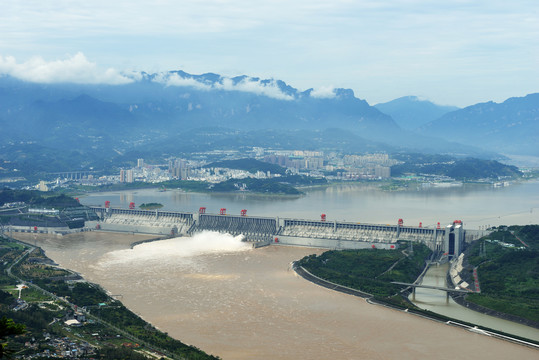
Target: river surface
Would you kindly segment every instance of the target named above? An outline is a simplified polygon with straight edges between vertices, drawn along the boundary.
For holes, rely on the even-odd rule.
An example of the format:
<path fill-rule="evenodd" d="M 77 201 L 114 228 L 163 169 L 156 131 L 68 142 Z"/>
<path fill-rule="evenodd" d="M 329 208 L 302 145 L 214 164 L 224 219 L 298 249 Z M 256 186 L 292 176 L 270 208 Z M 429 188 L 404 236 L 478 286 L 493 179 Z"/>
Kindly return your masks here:
<path fill-rule="evenodd" d="M 447 297 L 445 292 L 438 290 L 422 288 L 417 288 L 415 296 L 411 295 L 410 298 L 418 307 L 429 310 L 450 317 L 512 334 L 539 341 L 539 330 L 513 322 L 483 314 L 469 309 L 458 304 L 450 298 Z M 447 287 L 446 282 L 446 277 L 449 265 L 445 264 L 440 266 L 432 265 L 426 273 L 422 280 L 421 284 L 426 285 L 442 287 Z"/>
<path fill-rule="evenodd" d="M 105 201 L 111 201 L 111 206 L 127 208 L 130 202 L 135 202 L 136 206 L 143 203 L 156 202 L 164 205 L 163 210 L 198 212 L 200 207 L 206 207 L 208 213 L 219 213 L 219 209 L 226 208 L 229 214 L 240 214 L 241 209 L 247 209 L 247 215 L 279 217 L 283 218 L 320 219 L 321 214 L 327 214 L 327 221 L 338 220 L 367 223 L 396 224 L 401 217 L 406 225 L 417 226 L 421 221 L 424 226 L 434 227 L 438 221 L 443 225 L 458 219 L 463 221 L 466 228 L 473 229 L 490 225 L 522 225 L 539 223 L 539 182 L 535 181 L 503 187 L 469 184 L 449 188 L 413 186 L 407 190 L 391 192 L 379 190 L 375 184 L 359 184 L 355 183 L 306 190 L 306 195 L 297 197 L 289 196 L 268 196 L 248 194 L 214 194 L 186 193 L 174 188 L 163 192 L 152 189 L 102 193 L 96 193 L 81 198 L 82 204 L 103 206 Z"/>
<path fill-rule="evenodd" d="M 66 237 L 22 235 L 46 249 L 47 255 L 63 266 L 79 272 L 90 281 L 98 283 L 113 294 L 121 295 L 121 300 L 131 309 L 156 326 L 181 340 L 227 359 L 413 359 L 429 357 L 448 360 L 459 354 L 488 359 L 536 359 L 537 351 L 383 307 L 370 305 L 361 299 L 319 287 L 298 277 L 289 268 L 290 262 L 322 250 L 316 249 L 274 246 L 257 249 L 244 248 L 238 239 L 217 234 L 146 243 L 131 249 L 129 244 L 142 238 L 134 235 L 93 232 L 70 235 Z M 163 204 L 165 210 L 196 212 L 203 205 L 209 213 L 218 213 L 220 208 L 227 208 L 228 214 L 239 214 L 241 209 L 248 209 L 248 215 L 313 219 L 319 219 L 322 213 L 327 214 L 327 219 L 369 223 L 395 223 L 402 217 L 406 225 L 434 226 L 439 221 L 443 225 L 460 218 L 468 229 L 505 224 L 539 224 L 539 182 L 528 182 L 507 187 L 468 185 L 446 188 L 426 188 L 418 186 L 399 192 L 381 192 L 375 185 L 349 184 L 307 190 L 306 195 L 298 197 L 268 196 L 245 194 L 210 194 L 188 193 L 173 189 L 162 192 L 151 189 L 91 194 L 80 199 L 83 204 L 102 205 L 108 199 L 112 206 L 125 207 L 132 201 L 137 204 L 155 202 Z M 443 293 L 430 294 L 419 289 L 415 301 L 434 311 L 461 311 L 462 307 L 450 302 L 448 307 Z M 435 270 L 429 272 L 425 281 L 439 281 Z M 525 329 L 530 337 L 536 338 L 537 330 Z M 466 314 L 464 320 L 475 321 Z M 455 313 L 446 314 L 459 318 Z"/>
<path fill-rule="evenodd" d="M 253 249 L 232 236 L 214 233 L 205 233 L 189 238 L 179 238 L 145 243 L 131 249 L 130 244 L 142 237 L 129 234 L 114 234 L 102 232 L 87 232 L 65 236 L 22 234 L 15 235 L 44 248 L 47 255 L 63 266 L 81 273 L 87 280 L 98 283 L 121 300 L 127 306 L 145 319 L 172 336 L 225 359 L 416 359 L 421 358 L 454 359 L 456 355 L 481 359 L 537 359 L 539 351 L 384 307 L 368 304 L 365 300 L 318 286 L 299 277 L 290 268 L 290 262 L 314 253 L 318 254 L 323 250 L 317 249 L 277 246 Z"/>

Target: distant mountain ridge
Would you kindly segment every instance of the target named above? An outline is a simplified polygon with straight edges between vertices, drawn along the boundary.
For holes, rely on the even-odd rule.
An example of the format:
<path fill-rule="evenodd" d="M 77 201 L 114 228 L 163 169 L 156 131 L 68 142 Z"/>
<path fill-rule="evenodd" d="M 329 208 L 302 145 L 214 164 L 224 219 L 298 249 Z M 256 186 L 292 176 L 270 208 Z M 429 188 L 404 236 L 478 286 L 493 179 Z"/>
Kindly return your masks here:
<path fill-rule="evenodd" d="M 420 129 L 420 133 L 430 136 L 434 136 L 446 139 L 451 139 L 469 145 L 477 144 L 486 149 L 509 154 L 517 154 L 539 156 L 539 92 L 522 97 L 516 97 L 508 99 L 502 103 L 487 102 L 474 105 L 447 114 L 438 119 L 426 124 Z"/>
<path fill-rule="evenodd" d="M 231 78 L 212 73 L 193 75 L 180 70 L 163 73 L 149 74 L 144 72 L 131 74 L 133 82 L 119 85 L 107 85 L 60 83 L 48 84 L 26 82 L 9 76 L 0 76 L 0 161 L 4 159 L 4 167 L 46 171 L 50 168 L 61 170 L 99 166 L 105 169 L 112 159 L 130 161 L 137 157 L 160 158 L 216 149 L 242 149 L 259 146 L 278 149 L 337 150 L 345 152 L 406 151 L 458 154 L 492 157 L 497 149 L 490 147 L 490 153 L 478 148 L 479 143 L 457 136 L 446 136 L 437 127 L 442 125 L 432 122 L 418 134 L 400 128 L 391 116 L 355 96 L 353 90 L 337 88 L 298 90 L 280 80 L 251 77 L 243 75 Z M 401 103 L 417 103 L 425 108 L 425 103 L 410 98 Z M 456 144 L 463 138 L 468 144 Z M 465 129 L 468 124 L 461 124 L 461 129 Z M 441 140 L 435 136 L 444 137 L 448 140 Z"/>
<path fill-rule="evenodd" d="M 381 151 L 388 148 L 380 139 L 397 139 L 400 130 L 391 117 L 370 106 L 366 101 L 356 98 L 352 90 L 332 89 L 324 93 L 311 89 L 302 92 L 279 80 L 253 78 L 246 76 L 228 78 L 212 73 L 192 75 L 179 70 L 161 74 L 133 73 L 133 82 L 119 85 L 106 85 L 61 83 L 47 84 L 26 82 L 9 76 L 0 76 L 0 177 L 4 174 L 28 173 L 94 168 L 110 168 L 110 163 L 119 164 L 137 157 L 149 157 L 155 159 L 217 149 L 241 149 L 259 146 L 288 149 L 338 149 L 350 151 Z"/>
<path fill-rule="evenodd" d="M 382 132 L 397 132 L 399 128 L 390 116 L 383 114 L 363 100 L 356 98 L 351 90 L 338 89 L 324 97 L 312 97 L 312 89 L 301 92 L 278 80 L 263 80 L 243 76 L 232 78 L 224 78 L 216 74 L 191 75 L 181 71 L 162 74 L 141 74 L 139 80 L 129 84 L 117 85 L 32 84 L 5 77 L 0 77 L 0 95 L 4 95 L 0 101 L 0 120 L 9 129 L 16 123 L 15 129 L 31 124 L 40 126 L 40 138 L 48 135 L 47 128 L 61 130 L 65 124 L 62 120 L 67 118 L 94 133 L 97 125 L 123 128 L 124 134 L 114 138 L 123 139 L 149 133 L 140 127 L 151 124 L 151 130 L 159 132 L 176 132 L 192 128 L 214 126 L 253 130 L 278 128 L 285 129 L 324 129 L 330 127 L 347 129 L 361 136 L 372 137 Z M 132 127 L 138 125 L 138 130 Z"/>
<path fill-rule="evenodd" d="M 414 130 L 427 123 L 433 121 L 450 112 L 458 110 L 459 108 L 455 106 L 446 106 L 436 104 L 427 100 L 423 100 L 415 96 L 406 96 L 384 103 L 373 105 L 382 112 L 391 116 L 401 128 L 409 130 Z"/>

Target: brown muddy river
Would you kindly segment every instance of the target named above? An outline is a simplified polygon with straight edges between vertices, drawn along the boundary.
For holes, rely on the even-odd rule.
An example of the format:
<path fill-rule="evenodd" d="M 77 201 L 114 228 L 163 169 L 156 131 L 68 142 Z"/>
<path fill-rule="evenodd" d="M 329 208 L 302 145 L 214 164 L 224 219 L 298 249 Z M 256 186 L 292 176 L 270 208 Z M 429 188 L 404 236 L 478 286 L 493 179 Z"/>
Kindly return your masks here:
<path fill-rule="evenodd" d="M 130 244 L 145 237 L 137 235 L 90 232 L 60 237 L 36 237 L 29 235 L 16 236 L 44 248 L 48 256 L 63 266 L 79 272 L 88 280 L 100 284 L 112 294 L 121 295 L 120 300 L 137 314 L 172 336 L 225 359 L 413 359 L 424 358 L 451 359 L 458 357 L 481 359 L 538 359 L 539 351 L 446 325 L 398 311 L 368 304 L 364 300 L 317 286 L 297 276 L 290 268 L 290 262 L 309 254 L 320 253 L 319 249 L 276 246 L 252 249 L 231 236 L 207 233 L 190 238 L 179 238 L 142 244 L 130 250 Z"/>

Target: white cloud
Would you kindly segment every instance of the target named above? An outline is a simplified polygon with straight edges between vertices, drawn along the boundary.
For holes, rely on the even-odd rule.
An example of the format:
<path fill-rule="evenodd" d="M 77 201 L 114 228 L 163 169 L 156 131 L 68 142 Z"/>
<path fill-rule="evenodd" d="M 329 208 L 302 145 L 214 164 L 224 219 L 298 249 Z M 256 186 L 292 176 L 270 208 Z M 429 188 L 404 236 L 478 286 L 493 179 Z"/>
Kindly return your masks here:
<path fill-rule="evenodd" d="M 283 100 L 292 100 L 295 98 L 290 95 L 283 92 L 278 86 L 275 80 L 269 80 L 268 82 L 264 82 L 247 77 L 243 79 L 239 82 L 235 84 L 232 79 L 228 78 L 223 78 L 221 82 L 214 85 L 214 88 L 223 90 L 247 92 L 265 96 L 272 98 Z"/>
<path fill-rule="evenodd" d="M 211 90 L 212 86 L 196 80 L 197 79 L 186 77 L 188 78 L 180 77 L 177 73 L 167 74 L 162 73 L 158 74 L 154 80 L 156 82 L 164 84 L 167 86 L 192 87 L 201 90 Z"/>
<path fill-rule="evenodd" d="M 154 81 L 169 86 L 191 87 L 202 90 L 213 90 L 236 91 L 246 92 L 281 100 L 294 100 L 293 96 L 285 93 L 281 90 L 275 80 L 269 80 L 263 81 L 247 77 L 236 83 L 230 78 L 226 77 L 222 77 L 220 81 L 215 83 L 203 82 L 190 77 L 182 77 L 176 73 L 160 73 L 154 79 Z"/>
<path fill-rule="evenodd" d="M 324 98 L 326 99 L 335 98 L 336 96 L 335 90 L 333 86 L 326 87 L 322 86 L 320 88 L 314 89 L 310 92 L 310 96 L 316 98 Z"/>
<path fill-rule="evenodd" d="M 98 68 L 96 64 L 91 62 L 80 52 L 75 55 L 64 60 L 57 60 L 48 62 L 40 57 L 34 57 L 26 62 L 18 63 L 14 57 L 10 56 L 0 56 L 0 74 L 9 75 L 25 81 L 40 83 L 60 83 L 65 82 L 83 84 L 125 84 L 135 81 L 131 78 L 123 75 L 111 68 L 103 70 Z"/>
<path fill-rule="evenodd" d="M 40 57 L 34 57 L 25 62 L 18 63 L 13 56 L 0 57 L 0 75 L 9 75 L 22 80 L 38 83 L 66 83 L 89 84 L 107 84 L 114 85 L 125 84 L 141 80 L 143 76 L 140 72 L 127 72 L 122 74 L 111 68 L 103 70 L 98 67 L 96 63 L 91 62 L 80 52 L 75 55 L 64 60 L 47 61 Z M 152 80 L 167 86 L 189 87 L 201 90 L 218 90 L 246 92 L 282 100 L 294 100 L 293 96 L 284 93 L 279 87 L 275 79 L 263 81 L 247 77 L 236 83 L 230 78 L 224 77 L 218 82 L 213 83 L 208 81 L 204 82 L 191 77 L 183 77 L 176 73 L 160 73 Z"/>

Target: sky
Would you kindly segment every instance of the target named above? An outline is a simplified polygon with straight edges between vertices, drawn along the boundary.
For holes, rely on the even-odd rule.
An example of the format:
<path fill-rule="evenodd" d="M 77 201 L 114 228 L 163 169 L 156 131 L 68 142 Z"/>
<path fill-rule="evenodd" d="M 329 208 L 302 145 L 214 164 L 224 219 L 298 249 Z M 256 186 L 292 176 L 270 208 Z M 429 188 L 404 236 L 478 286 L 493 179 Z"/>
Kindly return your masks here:
<path fill-rule="evenodd" d="M 389 101 L 402 96 L 413 95 L 444 105 L 466 106 L 487 101 L 502 102 L 508 98 L 539 92 L 539 1 L 535 0 L 430 0 L 248 0 L 163 0 L 159 1 L 45 0 L 0 0 L 0 73 L 38 82 L 119 83 L 133 80 L 126 75 L 138 71 L 151 73 L 180 70 L 193 74 L 215 73 L 230 77 L 240 75 L 281 80 L 302 91 L 313 87 L 317 93 L 327 93 L 336 88 L 352 88 L 356 96 L 373 104 Z"/>

